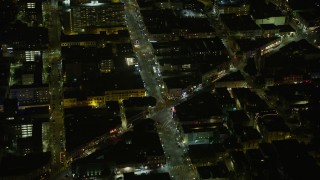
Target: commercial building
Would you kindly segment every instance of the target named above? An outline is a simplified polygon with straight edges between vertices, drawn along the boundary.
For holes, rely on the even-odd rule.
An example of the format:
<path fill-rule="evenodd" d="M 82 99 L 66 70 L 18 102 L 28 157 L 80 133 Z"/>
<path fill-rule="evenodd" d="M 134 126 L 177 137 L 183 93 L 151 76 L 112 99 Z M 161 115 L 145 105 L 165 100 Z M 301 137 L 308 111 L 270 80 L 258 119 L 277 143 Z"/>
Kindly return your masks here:
<path fill-rule="evenodd" d="M 125 22 L 124 15 L 124 7 L 123 3 L 119 2 L 114 2 L 102 3 L 96 0 L 92 0 L 91 2 L 87 3 L 81 3 L 72 5 L 65 10 L 64 15 L 67 17 L 65 23 L 66 28 L 65 33 L 77 34 L 86 33 L 92 28 L 96 28 L 124 26 Z"/>
<path fill-rule="evenodd" d="M 41 26 L 43 22 L 42 3 L 43 0 L 18 0 L 17 3 L 18 9 L 20 10 L 18 16 L 18 18 L 21 18 L 31 26 Z"/>
<path fill-rule="evenodd" d="M 237 16 L 242 15 L 248 15 L 250 11 L 250 4 L 243 0 L 233 1 L 226 0 L 223 0 L 219 1 L 215 1 L 217 2 L 217 6 L 220 14 L 236 14 Z"/>
<path fill-rule="evenodd" d="M 19 85 L 15 85 L 10 88 L 9 97 L 11 99 L 17 99 L 19 104 L 19 108 L 31 107 L 38 106 L 45 106 L 49 104 L 49 93 L 48 86 L 46 85 L 25 85 L 21 86 Z"/>

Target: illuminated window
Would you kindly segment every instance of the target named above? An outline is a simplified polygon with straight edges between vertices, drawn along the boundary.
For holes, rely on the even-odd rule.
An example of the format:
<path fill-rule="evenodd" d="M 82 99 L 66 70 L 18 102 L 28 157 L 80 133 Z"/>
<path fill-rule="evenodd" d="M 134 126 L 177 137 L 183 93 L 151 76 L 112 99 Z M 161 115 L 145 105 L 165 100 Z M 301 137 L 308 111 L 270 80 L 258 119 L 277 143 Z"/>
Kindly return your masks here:
<path fill-rule="evenodd" d="M 41 55 L 40 51 L 25 51 L 26 61 L 34 61 L 36 56 L 40 56 Z"/>
<path fill-rule="evenodd" d="M 26 148 L 25 147 L 24 152 L 25 155 L 30 153 L 31 151 L 31 149 L 30 148 Z"/>
<path fill-rule="evenodd" d="M 26 125 L 21 125 L 21 132 L 22 136 L 20 137 L 24 138 L 28 137 L 32 137 L 32 131 L 33 125 L 31 124 L 24 124 Z"/>
<path fill-rule="evenodd" d="M 7 117 L 6 120 L 14 120 L 14 117 Z"/>
<path fill-rule="evenodd" d="M 31 2 L 27 3 L 27 8 L 30 9 L 31 9 L 35 8 L 35 3 L 34 2 Z"/>
<path fill-rule="evenodd" d="M 126 60 L 126 64 L 129 66 L 136 64 L 134 61 L 134 58 L 125 58 Z"/>
<path fill-rule="evenodd" d="M 183 67 L 181 68 L 186 69 L 190 69 L 191 68 L 191 64 L 185 64 L 181 66 Z"/>

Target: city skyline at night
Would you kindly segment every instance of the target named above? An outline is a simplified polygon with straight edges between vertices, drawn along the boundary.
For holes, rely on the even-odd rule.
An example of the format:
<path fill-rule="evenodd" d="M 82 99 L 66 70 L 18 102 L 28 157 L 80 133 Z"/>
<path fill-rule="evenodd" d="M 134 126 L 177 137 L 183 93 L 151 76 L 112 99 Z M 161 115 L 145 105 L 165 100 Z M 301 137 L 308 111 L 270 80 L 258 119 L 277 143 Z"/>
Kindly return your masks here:
<path fill-rule="evenodd" d="M 0 179 L 113 179 L 117 180 L 150 179 L 173 180 L 232 179 L 287 179 L 291 180 L 310 179 L 320 179 L 320 121 L 318 115 L 320 108 L 320 32 L 320 3 L 316 0 L 302 1 L 296 0 L 267 0 L 263 1 L 245 0 L 108 0 L 0 0 L 0 77 Z"/>

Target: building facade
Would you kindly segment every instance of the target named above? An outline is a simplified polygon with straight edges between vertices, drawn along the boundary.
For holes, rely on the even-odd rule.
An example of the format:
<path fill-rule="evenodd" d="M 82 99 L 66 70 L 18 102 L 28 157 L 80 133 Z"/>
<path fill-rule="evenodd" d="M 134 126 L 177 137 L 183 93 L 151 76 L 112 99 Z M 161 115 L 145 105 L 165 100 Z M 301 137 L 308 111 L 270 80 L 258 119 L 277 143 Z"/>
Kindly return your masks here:
<path fill-rule="evenodd" d="M 94 27 L 118 26 L 122 26 L 125 24 L 124 11 L 124 7 L 123 3 L 101 3 L 97 1 L 90 1 L 92 2 L 73 6 L 71 6 L 71 23 L 70 21 L 71 27 L 70 25 L 71 32 L 76 33 L 85 33 L 89 27 Z"/>

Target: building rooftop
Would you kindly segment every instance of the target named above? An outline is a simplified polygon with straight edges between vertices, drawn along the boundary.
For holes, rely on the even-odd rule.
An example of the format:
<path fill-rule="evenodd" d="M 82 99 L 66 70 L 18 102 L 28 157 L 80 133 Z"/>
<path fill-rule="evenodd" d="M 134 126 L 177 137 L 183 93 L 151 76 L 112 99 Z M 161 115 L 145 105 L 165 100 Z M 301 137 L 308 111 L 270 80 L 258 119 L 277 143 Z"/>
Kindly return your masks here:
<path fill-rule="evenodd" d="M 78 84 L 73 85 L 70 83 L 66 85 L 70 87 L 74 86 L 76 86 L 68 90 L 65 90 L 66 97 L 82 97 L 100 95 L 104 95 L 105 90 L 106 91 L 120 90 L 139 89 L 144 89 L 143 82 L 140 76 L 136 74 L 133 73 L 133 70 L 129 69 L 121 69 L 123 70 L 119 70 L 106 74 L 99 74 L 94 78 L 84 81 L 76 83 Z M 73 92 L 80 96 L 74 96 Z M 100 82 L 101 83 L 96 83 L 96 82 Z"/>
<path fill-rule="evenodd" d="M 226 87 L 221 87 L 223 88 L 215 88 L 214 90 L 216 95 L 220 98 L 226 98 L 227 99 L 232 98 L 230 94 L 230 93 Z"/>
<path fill-rule="evenodd" d="M 290 132 L 290 131 L 289 127 L 285 124 L 284 120 L 278 115 L 267 115 L 263 117 L 259 119 L 258 118 L 258 123 L 259 123 L 269 132 Z"/>
<path fill-rule="evenodd" d="M 248 160 L 253 166 L 264 162 L 264 158 L 260 150 L 258 149 L 248 149 L 246 152 L 246 156 Z"/>
<path fill-rule="evenodd" d="M 225 152 L 225 151 L 224 147 L 220 144 L 199 144 L 195 145 L 189 145 L 189 155 L 191 159 L 191 161 L 195 162 L 199 159 L 209 159 L 216 158 L 217 154 Z"/>
<path fill-rule="evenodd" d="M 243 131 L 241 132 L 243 132 L 240 137 L 242 142 L 244 142 L 252 140 L 258 140 L 262 139 L 261 134 L 254 128 L 250 126 L 246 126 L 242 128 Z"/>
<path fill-rule="evenodd" d="M 182 41 L 183 45 L 186 46 L 189 51 L 189 52 L 206 51 L 213 51 L 220 50 L 225 51 L 226 49 L 221 40 L 220 39 L 216 37 L 217 38 L 195 39 L 186 39 Z"/>
<path fill-rule="evenodd" d="M 146 153 L 146 156 L 163 156 L 164 154 L 164 152 L 160 141 L 159 136 L 156 132 L 144 132 L 146 133 L 140 132 L 136 132 L 132 134 L 132 144 L 143 149 Z"/>
<path fill-rule="evenodd" d="M 102 34 L 85 34 L 69 35 L 64 35 L 62 32 L 61 36 L 61 40 L 62 44 L 64 42 L 79 42 L 94 41 L 105 40 L 107 36 L 108 35 Z"/>
<path fill-rule="evenodd" d="M 300 39 L 302 40 L 296 41 L 290 42 L 290 43 L 283 47 L 279 50 L 279 53 L 291 53 L 296 54 L 298 52 L 300 54 L 304 54 L 313 53 L 320 54 L 320 49 L 317 48 L 311 44 L 306 40 L 304 39 Z"/>
<path fill-rule="evenodd" d="M 246 171 L 249 167 L 249 163 L 244 153 L 245 152 L 239 151 L 231 151 L 230 153 L 231 161 L 233 162 L 234 166 L 236 172 L 241 172 Z"/>
<path fill-rule="evenodd" d="M 292 103 L 298 103 L 302 101 L 306 101 L 308 102 L 310 98 L 315 100 L 320 98 L 319 96 L 320 96 L 318 92 L 319 89 L 315 86 L 313 84 L 307 83 L 302 83 L 300 84 L 291 84 L 275 86 L 272 86 L 267 89 L 269 89 L 268 93 L 279 96 L 280 97 L 287 102 Z"/>
<path fill-rule="evenodd" d="M 237 6 L 245 4 L 247 2 L 244 0 L 219 0 L 221 1 L 217 1 L 219 6 Z"/>
<path fill-rule="evenodd" d="M 280 28 L 280 27 L 273 24 L 260 24 L 259 27 L 260 25 L 261 29 L 266 30 L 279 30 Z"/>
<path fill-rule="evenodd" d="M 279 28 L 279 32 L 295 32 L 295 30 L 292 26 L 288 24 L 289 25 L 278 25 L 277 27 Z"/>
<path fill-rule="evenodd" d="M 210 24 L 207 18 L 176 18 L 174 22 L 173 29 L 187 29 L 189 33 L 193 33 L 208 32 L 215 32 L 213 28 Z"/>
<path fill-rule="evenodd" d="M 61 48 L 61 52 L 62 56 L 64 59 L 63 64 L 86 63 L 95 64 L 98 66 L 101 60 L 106 59 L 110 59 L 113 57 L 112 50 L 112 46 L 111 44 L 107 44 L 105 48 L 89 47 L 76 46 L 64 47 Z"/>
<path fill-rule="evenodd" d="M 23 114 L 26 115 L 30 115 L 35 117 L 37 116 L 48 117 L 49 119 L 49 107 L 47 106 L 44 106 L 40 107 L 29 107 L 24 109 L 23 112 L 24 110 Z"/>
<path fill-rule="evenodd" d="M 37 47 L 40 47 L 40 45 L 44 45 L 48 44 L 48 29 L 43 27 L 31 27 L 21 26 L 19 27 L 13 28 L 5 30 L 2 32 L 0 32 L 0 43 L 2 43 L 7 44 L 7 43 L 11 44 L 14 42 L 19 42 L 17 46 L 16 46 L 19 50 L 19 48 L 30 49 L 29 45 L 33 44 Z"/>
<path fill-rule="evenodd" d="M 207 119 L 213 116 L 221 116 L 222 114 L 221 108 L 217 101 L 211 94 L 207 92 L 208 93 L 202 93 L 190 99 L 183 103 L 176 106 L 177 116 L 179 117 L 180 121 L 201 121 L 205 119 Z"/>
<path fill-rule="evenodd" d="M 240 71 L 235 71 L 237 72 L 234 72 L 223 77 L 216 82 L 222 82 L 237 81 L 243 81 L 245 80 L 243 76 Z"/>
<path fill-rule="evenodd" d="M 269 143 L 260 143 L 259 146 L 259 148 L 261 152 L 265 159 L 272 159 L 276 160 L 277 158 L 277 154 L 276 150 L 275 150 L 273 145 Z"/>
<path fill-rule="evenodd" d="M 164 82 L 165 82 L 168 88 L 168 89 L 177 88 L 185 89 L 186 88 L 189 86 L 190 86 L 190 84 L 188 80 L 190 80 L 192 77 L 191 73 L 190 75 L 185 75 L 175 76 L 164 78 Z"/>
<path fill-rule="evenodd" d="M 50 152 L 45 152 L 47 153 L 35 154 L 29 154 L 25 156 L 16 156 L 8 155 L 2 158 L 2 160 L 0 166 L 1 171 L 0 174 L 1 177 L 9 176 L 20 175 L 26 174 L 38 169 L 41 168 L 49 163 L 50 159 Z"/>
<path fill-rule="evenodd" d="M 226 178 L 226 180 L 229 176 L 229 171 L 225 163 L 221 162 L 220 162 L 215 165 L 211 166 L 199 166 L 198 165 L 197 170 L 199 174 L 201 179 L 218 178 Z"/>
<path fill-rule="evenodd" d="M 11 91 L 13 89 L 22 89 L 33 88 L 37 89 L 35 88 L 48 88 L 48 84 L 37 84 L 23 85 L 15 84 L 10 87 Z"/>
<path fill-rule="evenodd" d="M 146 162 L 146 158 L 144 154 L 142 155 L 139 147 L 136 146 L 132 144 L 118 143 L 115 145 L 110 147 L 105 153 L 105 157 L 107 161 L 115 162 L 117 166 L 118 165 L 122 165 L 139 164 Z"/>
<path fill-rule="evenodd" d="M 88 142 L 94 138 L 104 134 L 108 132 L 121 124 L 121 121 L 119 117 L 115 116 L 113 111 L 109 111 L 108 109 L 104 108 L 99 108 L 95 109 L 91 107 L 75 107 L 71 108 L 66 108 L 64 113 L 65 121 L 64 119 L 66 138 L 66 148 L 68 152 L 72 151 L 75 148 L 79 146 Z M 78 135 L 81 134 L 81 136 Z"/>
<path fill-rule="evenodd" d="M 253 17 L 255 19 L 263 19 L 273 17 L 285 16 L 283 15 L 282 15 L 281 11 L 277 9 L 277 8 L 274 4 L 270 3 L 266 4 L 265 2 L 251 1 L 250 4 L 250 13 Z"/>
<path fill-rule="evenodd" d="M 105 152 L 106 159 L 110 161 L 115 161 L 119 165 L 128 164 L 146 163 L 147 157 L 150 156 L 164 156 L 164 152 L 162 148 L 158 134 L 155 132 L 138 131 L 134 130 L 135 131 L 129 131 L 123 134 L 119 142 L 113 146 L 108 148 Z"/>
<path fill-rule="evenodd" d="M 247 114 L 246 115 L 246 111 L 242 110 L 238 110 L 234 111 L 228 111 L 228 117 L 230 121 L 232 121 L 233 124 L 240 124 L 245 123 L 250 121 L 250 120 Z"/>
<path fill-rule="evenodd" d="M 284 171 L 287 173 L 288 177 L 295 180 L 302 179 L 319 179 L 320 177 L 320 170 L 319 166 L 313 158 L 306 152 L 306 148 L 303 144 L 299 144 L 296 140 L 283 140 L 281 141 L 273 141 L 272 144 L 275 148 L 278 154 L 278 157 L 280 161 L 283 166 Z"/>
<path fill-rule="evenodd" d="M 156 104 L 156 99 L 153 97 L 149 96 L 147 97 L 129 97 L 129 99 L 127 100 L 123 100 L 123 103 L 126 108 L 129 107 L 129 108 L 132 107 L 144 107 L 155 106 Z"/>
<path fill-rule="evenodd" d="M 320 8 L 318 8 L 317 11 L 312 11 L 298 12 L 299 16 L 307 23 L 307 27 L 312 26 L 320 27 L 319 26 L 319 21 L 320 11 L 319 13 Z"/>
<path fill-rule="evenodd" d="M 95 83 L 91 81 L 91 82 L 78 83 L 73 84 L 69 83 L 64 86 L 65 87 L 64 90 L 64 98 L 77 98 L 77 100 L 86 100 L 91 96 L 103 96 L 105 95 L 106 87 L 100 84 Z M 103 82 L 102 80 L 101 82 Z"/>
<path fill-rule="evenodd" d="M 236 42 L 239 46 L 242 52 L 243 51 L 254 51 L 259 49 L 267 45 L 268 44 L 277 40 L 280 40 L 280 38 L 276 37 L 271 37 L 269 38 L 255 38 L 254 40 L 252 39 L 237 39 Z"/>
<path fill-rule="evenodd" d="M 259 30 L 261 29 L 253 20 L 249 15 L 236 16 L 235 14 L 221 14 L 221 19 L 224 24 L 232 31 L 244 31 L 255 30 Z"/>
<path fill-rule="evenodd" d="M 144 89 L 143 82 L 140 76 L 141 75 L 136 75 L 130 70 L 120 70 L 122 71 L 117 71 L 107 74 L 103 75 L 100 80 L 100 82 L 103 82 L 105 89 L 110 91 L 111 90 L 119 90 L 138 89 Z"/>
<path fill-rule="evenodd" d="M 316 3 L 319 3 L 318 0 L 310 0 L 306 1 L 296 0 L 292 0 L 288 1 L 288 4 L 290 8 L 294 11 L 304 11 L 302 10 L 306 11 L 311 10 L 317 8 Z"/>
<path fill-rule="evenodd" d="M 140 175 L 136 175 L 133 173 L 124 173 L 124 180 L 171 180 L 169 173 L 153 173 Z"/>
<path fill-rule="evenodd" d="M 251 89 L 245 88 L 233 88 L 232 91 L 235 96 L 246 109 L 247 111 L 252 112 L 260 112 L 260 111 L 269 109 L 269 108 L 265 101 L 260 98 L 256 93 L 251 91 Z"/>
<path fill-rule="evenodd" d="M 301 40 L 297 42 L 292 42 L 285 46 L 281 48 L 276 52 L 265 58 L 264 74 L 268 74 L 273 72 L 275 74 L 281 74 L 285 72 L 295 71 L 299 73 L 293 73 L 295 74 L 303 74 L 300 72 L 308 72 L 320 68 L 319 60 L 320 59 L 316 58 L 320 56 L 320 50 L 314 46 L 310 44 L 305 40 Z"/>
<path fill-rule="evenodd" d="M 228 134 L 228 130 L 224 127 L 222 122 L 217 122 L 219 123 L 212 123 L 200 124 L 182 125 L 183 132 L 186 133 L 204 132 L 213 132 L 213 131 L 221 133 Z"/>
<path fill-rule="evenodd" d="M 223 147 L 227 149 L 229 152 L 229 150 L 242 149 L 243 145 L 239 142 L 238 143 L 238 138 L 236 136 L 232 135 L 230 136 L 223 141 Z"/>
<path fill-rule="evenodd" d="M 155 10 L 141 10 L 141 15 L 143 16 L 144 20 L 144 22 L 151 22 L 147 20 L 145 19 L 159 19 L 163 18 L 167 19 L 171 19 L 176 17 L 173 11 L 168 9 L 157 9 Z"/>

